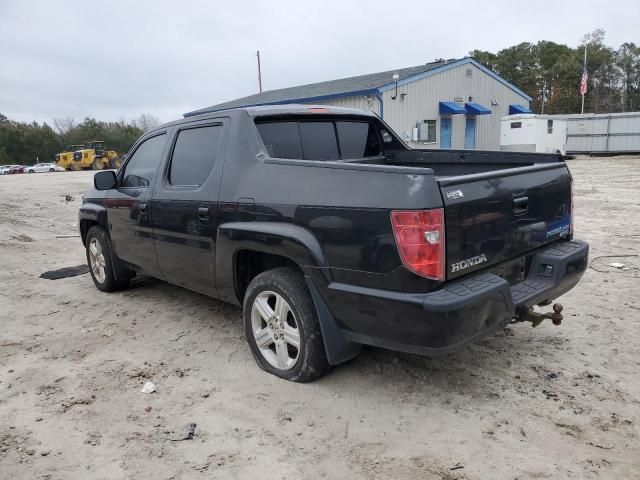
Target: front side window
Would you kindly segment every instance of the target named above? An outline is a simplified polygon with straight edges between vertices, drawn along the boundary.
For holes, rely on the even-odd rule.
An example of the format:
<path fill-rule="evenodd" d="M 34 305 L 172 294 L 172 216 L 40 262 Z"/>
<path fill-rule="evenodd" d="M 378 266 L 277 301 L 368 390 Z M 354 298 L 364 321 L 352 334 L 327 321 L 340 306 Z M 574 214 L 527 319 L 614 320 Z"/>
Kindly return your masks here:
<path fill-rule="evenodd" d="M 173 152 L 169 174 L 169 184 L 183 186 L 199 186 L 203 184 L 214 167 L 218 154 L 222 130 L 222 125 L 208 126 L 181 130 L 178 135 Z"/>
<path fill-rule="evenodd" d="M 554 120 L 551 119 L 547 120 L 547 132 L 548 134 L 552 134 L 553 132 L 553 121 Z"/>
<path fill-rule="evenodd" d="M 151 185 L 154 179 L 161 161 L 166 139 L 166 135 L 162 134 L 150 138 L 144 141 L 135 151 L 126 165 L 121 187 L 147 187 Z"/>

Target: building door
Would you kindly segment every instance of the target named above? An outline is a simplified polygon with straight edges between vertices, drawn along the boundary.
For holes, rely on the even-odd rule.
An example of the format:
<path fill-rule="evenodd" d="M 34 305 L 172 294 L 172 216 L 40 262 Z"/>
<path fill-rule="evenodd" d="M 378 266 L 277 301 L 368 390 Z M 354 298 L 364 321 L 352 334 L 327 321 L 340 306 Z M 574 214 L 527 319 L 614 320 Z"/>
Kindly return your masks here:
<path fill-rule="evenodd" d="M 440 148 L 445 149 L 451 149 L 451 118 L 446 117 L 440 119 Z"/>
<path fill-rule="evenodd" d="M 476 118 L 472 117 L 466 117 L 465 134 L 465 149 L 475 149 L 476 145 Z"/>

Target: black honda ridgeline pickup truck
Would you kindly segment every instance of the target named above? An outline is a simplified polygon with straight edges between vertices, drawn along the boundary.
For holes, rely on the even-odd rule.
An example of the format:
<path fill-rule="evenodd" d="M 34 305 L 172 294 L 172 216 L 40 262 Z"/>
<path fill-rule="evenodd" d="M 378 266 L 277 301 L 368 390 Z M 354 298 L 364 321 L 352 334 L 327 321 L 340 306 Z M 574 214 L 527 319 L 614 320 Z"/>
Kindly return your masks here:
<path fill-rule="evenodd" d="M 358 354 L 363 344 L 426 355 L 447 353 L 519 320 L 537 323 L 546 316 L 559 324 L 561 306 L 554 306 L 555 314 L 533 312 L 534 305 L 546 305 L 576 285 L 587 266 L 588 245 L 573 238 L 572 178 L 559 154 L 410 149 L 377 115 L 365 111 L 328 107 L 288 105 L 243 108 L 191 116 L 156 128 L 137 141 L 120 170 L 96 172 L 93 187 L 84 197 L 78 223 L 96 288 L 107 292 L 125 287 L 135 273 L 145 274 L 243 307 L 246 338 L 260 368 L 291 381 L 310 381 Z"/>

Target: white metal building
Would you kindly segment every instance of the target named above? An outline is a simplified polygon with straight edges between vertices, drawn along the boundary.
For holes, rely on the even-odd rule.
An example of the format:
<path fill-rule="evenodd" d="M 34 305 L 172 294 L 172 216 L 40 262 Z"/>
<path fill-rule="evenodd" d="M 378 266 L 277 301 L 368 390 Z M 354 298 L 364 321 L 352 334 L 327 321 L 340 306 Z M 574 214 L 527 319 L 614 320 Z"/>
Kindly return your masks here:
<path fill-rule="evenodd" d="M 553 115 L 549 117 L 567 121 L 567 153 L 611 153 L 640 152 L 640 112 L 627 112 L 625 113 Z"/>
<path fill-rule="evenodd" d="M 529 96 L 472 58 L 465 58 L 456 60 L 444 60 L 413 67 L 269 91 L 187 113 L 186 116 L 244 106 L 269 105 L 293 103 L 328 105 L 366 109 L 377 113 L 414 148 L 438 148 L 500 150 L 500 119 L 509 114 L 529 113 Z"/>

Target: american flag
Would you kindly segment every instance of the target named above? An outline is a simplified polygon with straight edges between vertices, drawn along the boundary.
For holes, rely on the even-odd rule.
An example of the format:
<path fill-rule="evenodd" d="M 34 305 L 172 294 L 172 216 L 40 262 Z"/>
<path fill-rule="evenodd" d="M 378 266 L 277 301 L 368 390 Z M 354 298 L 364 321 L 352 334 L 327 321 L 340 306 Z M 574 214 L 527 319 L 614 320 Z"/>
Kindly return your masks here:
<path fill-rule="evenodd" d="M 587 87 L 588 75 L 587 70 L 585 65 L 583 69 L 583 72 L 581 77 L 579 91 L 580 91 L 580 95 L 583 96 L 587 93 Z"/>

